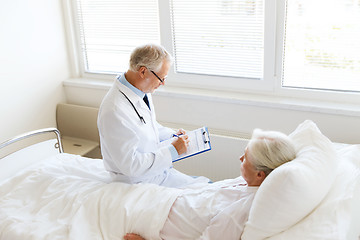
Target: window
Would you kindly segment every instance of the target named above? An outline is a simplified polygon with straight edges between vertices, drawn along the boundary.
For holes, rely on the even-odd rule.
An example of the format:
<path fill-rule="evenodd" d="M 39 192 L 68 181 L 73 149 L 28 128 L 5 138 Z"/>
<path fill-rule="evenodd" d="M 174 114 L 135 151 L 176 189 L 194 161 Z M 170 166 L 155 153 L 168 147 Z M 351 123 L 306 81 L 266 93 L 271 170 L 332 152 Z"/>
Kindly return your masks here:
<path fill-rule="evenodd" d="M 159 24 L 158 4 L 157 0 L 141 0 L 133 1 L 119 0 L 115 1 L 107 0 L 76 0 L 77 6 L 76 18 L 80 35 L 80 45 L 84 68 L 84 72 L 97 73 L 115 73 L 125 71 L 128 67 L 128 61 L 130 53 L 136 46 L 149 42 L 160 43 Z"/>
<path fill-rule="evenodd" d="M 356 0 L 288 0 L 287 9 L 285 43 L 285 47 L 283 65 L 283 86 L 290 87 L 355 91 L 360 91 L 360 1 Z"/>
<path fill-rule="evenodd" d="M 263 75 L 264 39 L 264 9 L 262 0 L 240 0 L 234 1 L 226 0 L 206 1 L 206 5 L 203 0 L 172 0 L 171 8 L 175 65 L 176 72 L 212 75 L 252 78 L 261 79 Z"/>
<path fill-rule="evenodd" d="M 221 90 L 261 92 L 289 95 L 300 89 L 320 89 L 342 91 L 360 91 L 360 0 L 354 0 L 215 0 L 116 0 L 76 0 L 75 9 L 75 29 L 77 29 L 79 42 L 79 52 L 84 72 L 95 73 L 117 73 L 127 70 L 129 54 L 135 46 L 149 42 L 160 43 L 170 51 L 175 59 L 173 70 L 169 72 L 167 84 Z"/>

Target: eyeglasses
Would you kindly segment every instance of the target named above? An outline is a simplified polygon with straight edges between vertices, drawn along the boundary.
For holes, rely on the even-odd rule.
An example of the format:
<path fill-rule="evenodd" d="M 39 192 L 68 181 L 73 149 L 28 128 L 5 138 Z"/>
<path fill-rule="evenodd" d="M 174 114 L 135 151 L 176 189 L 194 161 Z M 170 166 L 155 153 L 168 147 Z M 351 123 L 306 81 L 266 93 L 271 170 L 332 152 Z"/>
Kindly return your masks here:
<path fill-rule="evenodd" d="M 154 71 L 150 70 L 158 79 L 161 83 L 165 83 L 164 82 L 166 79 L 166 77 L 163 79 L 160 78 Z"/>

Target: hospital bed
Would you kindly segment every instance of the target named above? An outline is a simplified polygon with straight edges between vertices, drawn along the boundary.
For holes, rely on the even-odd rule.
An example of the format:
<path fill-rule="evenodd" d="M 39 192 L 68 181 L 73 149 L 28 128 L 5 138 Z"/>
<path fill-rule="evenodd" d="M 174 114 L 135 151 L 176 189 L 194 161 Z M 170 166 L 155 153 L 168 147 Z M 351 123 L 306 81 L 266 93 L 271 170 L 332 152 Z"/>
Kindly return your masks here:
<path fill-rule="evenodd" d="M 135 232 L 149 239 L 159 239 L 158 235 L 165 222 L 173 202 L 182 190 L 162 187 L 151 184 L 140 184 L 134 185 L 112 182 L 104 168 L 101 160 L 83 157 L 78 155 L 63 153 L 60 132 L 54 128 L 46 128 L 21 135 L 0 144 L 1 151 L 18 142 L 41 135 L 53 135 L 54 139 L 41 141 L 6 155 L 0 161 L 0 239 L 116 239 L 121 239 L 126 232 Z M 341 239 L 360 240 L 360 145 L 332 143 L 324 136 L 313 122 L 305 121 L 290 135 L 296 142 L 299 154 L 295 160 L 274 170 L 260 187 L 256 195 L 241 240 L 269 239 L 275 240 L 282 239 Z"/>

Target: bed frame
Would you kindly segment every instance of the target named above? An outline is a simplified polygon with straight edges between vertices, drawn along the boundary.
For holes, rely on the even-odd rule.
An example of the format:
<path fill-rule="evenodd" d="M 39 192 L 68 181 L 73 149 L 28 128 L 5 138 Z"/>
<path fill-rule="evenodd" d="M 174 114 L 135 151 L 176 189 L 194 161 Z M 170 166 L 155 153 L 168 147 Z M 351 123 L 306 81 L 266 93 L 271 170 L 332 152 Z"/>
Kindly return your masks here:
<path fill-rule="evenodd" d="M 59 150 L 59 153 L 63 153 L 63 149 L 61 140 L 61 136 L 59 130 L 55 128 L 43 128 L 45 129 L 40 129 L 32 131 L 19 135 L 16 136 L 0 144 L 0 149 L 4 148 L 9 145 L 16 142 L 36 136 L 48 133 L 54 133 L 56 136 L 57 141 L 54 147 Z"/>

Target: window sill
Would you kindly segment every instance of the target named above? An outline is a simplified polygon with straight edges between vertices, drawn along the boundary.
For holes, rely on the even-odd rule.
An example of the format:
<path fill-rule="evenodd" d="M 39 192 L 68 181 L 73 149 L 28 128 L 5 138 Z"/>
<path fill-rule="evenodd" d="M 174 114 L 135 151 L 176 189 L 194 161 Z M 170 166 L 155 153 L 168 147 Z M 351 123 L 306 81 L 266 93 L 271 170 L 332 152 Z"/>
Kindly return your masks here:
<path fill-rule="evenodd" d="M 336 103 L 328 101 L 307 99 L 265 95 L 234 92 L 209 90 L 190 88 L 173 87 L 169 86 L 163 86 L 156 91 L 154 95 L 164 96 L 207 101 L 252 106 L 290 110 L 312 112 L 337 115 L 352 116 L 360 117 L 360 104 Z M 74 78 L 63 81 L 64 86 L 69 87 L 87 88 L 92 89 L 107 90 L 112 86 L 113 80 L 108 80 L 84 78 Z"/>

